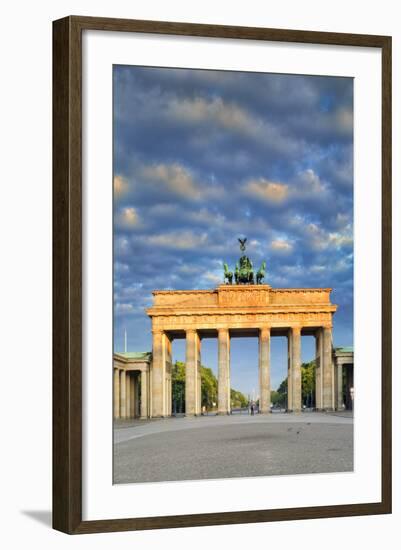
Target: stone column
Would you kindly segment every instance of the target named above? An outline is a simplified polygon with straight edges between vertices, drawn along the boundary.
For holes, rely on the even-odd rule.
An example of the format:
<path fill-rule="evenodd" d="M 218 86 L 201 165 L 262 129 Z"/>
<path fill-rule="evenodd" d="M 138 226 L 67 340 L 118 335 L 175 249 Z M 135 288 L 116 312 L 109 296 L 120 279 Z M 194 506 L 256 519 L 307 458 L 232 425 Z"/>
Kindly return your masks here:
<path fill-rule="evenodd" d="M 141 378 L 140 380 L 141 372 L 140 372 L 136 374 L 135 379 L 135 395 L 134 412 L 134 416 L 137 417 L 141 417 L 140 404 L 141 400 L 140 396 Z"/>
<path fill-rule="evenodd" d="M 218 414 L 229 414 L 231 410 L 230 395 L 230 338 L 228 329 L 218 329 Z"/>
<path fill-rule="evenodd" d="M 171 374 L 167 379 L 167 386 L 166 390 L 167 402 L 167 416 L 171 416 L 172 410 L 170 409 L 172 409 L 171 405 L 172 405 L 171 385 Z"/>
<path fill-rule="evenodd" d="M 165 339 L 165 335 L 163 331 L 154 331 L 153 336 L 152 355 L 153 359 L 152 364 L 152 385 L 151 389 L 152 395 L 152 406 L 151 417 L 165 417 Z"/>
<path fill-rule="evenodd" d="M 125 383 L 126 389 L 126 417 L 129 418 L 131 417 L 131 375 L 129 371 L 127 371 L 126 374 L 126 385 Z"/>
<path fill-rule="evenodd" d="M 201 387 L 201 366 L 200 361 L 199 359 L 198 366 L 198 376 L 197 395 L 196 405 L 197 409 L 197 414 L 201 415 L 202 410 L 202 406 L 201 402 L 202 400 Z"/>
<path fill-rule="evenodd" d="M 198 368 L 200 349 L 200 343 L 199 336 L 196 330 L 191 329 L 186 331 L 186 356 L 185 379 L 185 412 L 186 416 L 193 416 L 199 414 L 198 399 Z"/>
<path fill-rule="evenodd" d="M 149 397 L 149 373 L 146 371 L 141 371 L 141 404 L 140 417 L 144 419 L 149 417 L 149 403 L 148 405 Z"/>
<path fill-rule="evenodd" d="M 129 413 L 131 418 L 135 418 L 136 416 L 136 406 L 137 402 L 136 391 L 136 375 L 133 371 L 130 374 L 130 408 Z"/>
<path fill-rule="evenodd" d="M 336 410 L 343 410 L 344 408 L 343 389 L 343 365 L 340 361 L 340 363 L 337 363 L 336 370 Z"/>
<path fill-rule="evenodd" d="M 287 373 L 287 412 L 292 411 L 292 338 L 291 329 L 289 329 L 287 336 L 287 360 L 288 364 Z"/>
<path fill-rule="evenodd" d="M 172 342 L 166 333 L 164 336 L 165 369 L 165 376 L 164 407 L 164 416 L 171 416 L 172 411 L 171 386 L 172 359 Z"/>
<path fill-rule="evenodd" d="M 270 328 L 262 328 L 259 332 L 259 374 L 260 394 L 259 409 L 260 413 L 270 413 Z"/>
<path fill-rule="evenodd" d="M 302 409 L 302 391 L 301 368 L 301 327 L 293 327 L 291 330 L 291 338 L 292 342 L 291 349 L 291 368 L 292 390 L 292 403 L 291 410 L 295 412 L 300 412 Z"/>
<path fill-rule="evenodd" d="M 114 369 L 114 374 L 113 372 L 114 380 L 114 418 L 119 418 L 120 416 L 120 376 L 119 369 L 115 368 Z"/>
<path fill-rule="evenodd" d="M 315 364 L 316 362 L 315 375 L 315 407 L 318 411 L 322 409 L 322 329 L 317 329 L 315 334 L 316 350 Z"/>
<path fill-rule="evenodd" d="M 125 370 L 121 370 L 120 375 L 120 416 L 121 418 L 125 418 L 127 417 L 126 404 L 126 374 Z"/>
<path fill-rule="evenodd" d="M 334 410 L 334 379 L 332 355 L 332 331 L 331 327 L 323 327 L 323 372 L 322 370 L 323 380 L 322 405 L 322 409 L 330 411 Z"/>
<path fill-rule="evenodd" d="M 197 381 L 196 406 L 196 414 L 199 415 L 201 414 L 201 339 L 197 332 L 197 338 L 198 336 L 197 343 Z"/>

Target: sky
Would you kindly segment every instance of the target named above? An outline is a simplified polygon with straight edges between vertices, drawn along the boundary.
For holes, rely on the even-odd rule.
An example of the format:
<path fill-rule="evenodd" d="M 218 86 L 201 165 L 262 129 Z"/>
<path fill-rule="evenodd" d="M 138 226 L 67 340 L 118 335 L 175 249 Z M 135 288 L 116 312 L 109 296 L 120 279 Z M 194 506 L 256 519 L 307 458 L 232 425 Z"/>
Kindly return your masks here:
<path fill-rule="evenodd" d="M 238 237 L 247 237 L 247 253 L 257 269 L 264 259 L 267 264 L 266 283 L 276 288 L 332 287 L 332 303 L 339 305 L 334 318 L 333 340 L 335 346 L 353 346 L 353 82 L 352 78 L 127 66 L 113 67 L 114 243 L 114 351 L 124 350 L 124 330 L 127 331 L 128 351 L 151 351 L 151 323 L 144 310 L 152 304 L 152 291 L 156 289 L 212 289 L 223 282 L 223 261 L 233 268 L 240 255 Z M 231 354 L 231 386 L 248 394 L 257 393 L 257 338 L 232 339 Z M 271 361 L 271 385 L 274 390 L 286 376 L 286 343 L 284 338 L 272 338 Z M 202 341 L 202 363 L 217 372 L 217 342 L 213 338 Z M 314 358 L 314 337 L 302 337 L 302 360 L 308 361 Z M 173 360 L 186 360 L 183 340 L 173 342 Z"/>

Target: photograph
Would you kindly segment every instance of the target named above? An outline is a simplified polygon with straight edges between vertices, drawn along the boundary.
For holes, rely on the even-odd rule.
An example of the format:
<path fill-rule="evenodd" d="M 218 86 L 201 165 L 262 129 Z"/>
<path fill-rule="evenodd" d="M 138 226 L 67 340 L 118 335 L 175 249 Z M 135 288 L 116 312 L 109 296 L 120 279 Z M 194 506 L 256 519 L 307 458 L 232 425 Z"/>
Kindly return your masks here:
<path fill-rule="evenodd" d="M 2 122 L 5 146 L 2 211 L 3 233 L 2 356 L 4 368 L 2 480 L 4 549 L 129 550 L 228 550 L 252 546 L 269 550 L 378 550 L 401 534 L 401 494 L 395 466 L 401 463 L 401 372 L 394 340 L 401 331 L 401 172 L 401 102 L 401 52 L 400 4 L 387 0 L 374 7 L 359 2 L 328 8 L 316 0 L 236 3 L 225 0 L 198 3 L 154 0 L 143 2 L 23 2 L 5 3 Z"/>
<path fill-rule="evenodd" d="M 113 64 L 112 70 L 113 178 L 109 185 L 113 196 L 113 336 L 110 388 L 113 398 L 113 485 L 354 472 L 354 402 L 359 391 L 354 384 L 354 79 L 349 77 Z"/>

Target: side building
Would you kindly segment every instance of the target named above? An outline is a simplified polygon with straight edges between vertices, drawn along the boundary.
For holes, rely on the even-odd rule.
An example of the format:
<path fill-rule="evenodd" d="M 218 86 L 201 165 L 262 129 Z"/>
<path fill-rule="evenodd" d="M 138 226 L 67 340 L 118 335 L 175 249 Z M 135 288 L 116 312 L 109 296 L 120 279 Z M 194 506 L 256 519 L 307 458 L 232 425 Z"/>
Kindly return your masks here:
<path fill-rule="evenodd" d="M 335 399 L 337 410 L 353 410 L 354 392 L 354 351 L 353 347 L 338 347 L 333 350 L 333 360 L 336 377 Z"/>
<path fill-rule="evenodd" d="M 150 380 L 152 369 L 152 354 L 149 352 L 130 352 L 124 353 L 114 353 L 113 360 L 113 400 L 114 418 L 139 418 L 146 419 L 151 417 L 151 403 Z"/>

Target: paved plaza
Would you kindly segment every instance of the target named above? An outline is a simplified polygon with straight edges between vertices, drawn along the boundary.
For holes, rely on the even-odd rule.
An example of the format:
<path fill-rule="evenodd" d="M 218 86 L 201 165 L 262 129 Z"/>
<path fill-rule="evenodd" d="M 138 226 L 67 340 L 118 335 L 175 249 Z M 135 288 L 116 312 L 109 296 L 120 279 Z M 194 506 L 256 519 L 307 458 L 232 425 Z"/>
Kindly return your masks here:
<path fill-rule="evenodd" d="M 157 419 L 151 420 L 115 420 L 114 437 L 114 483 L 132 483 L 244 477 L 353 471 L 353 419 L 351 413 L 322 413 L 312 412 L 295 414 L 275 413 L 268 415 L 252 415 L 245 414 Z"/>

